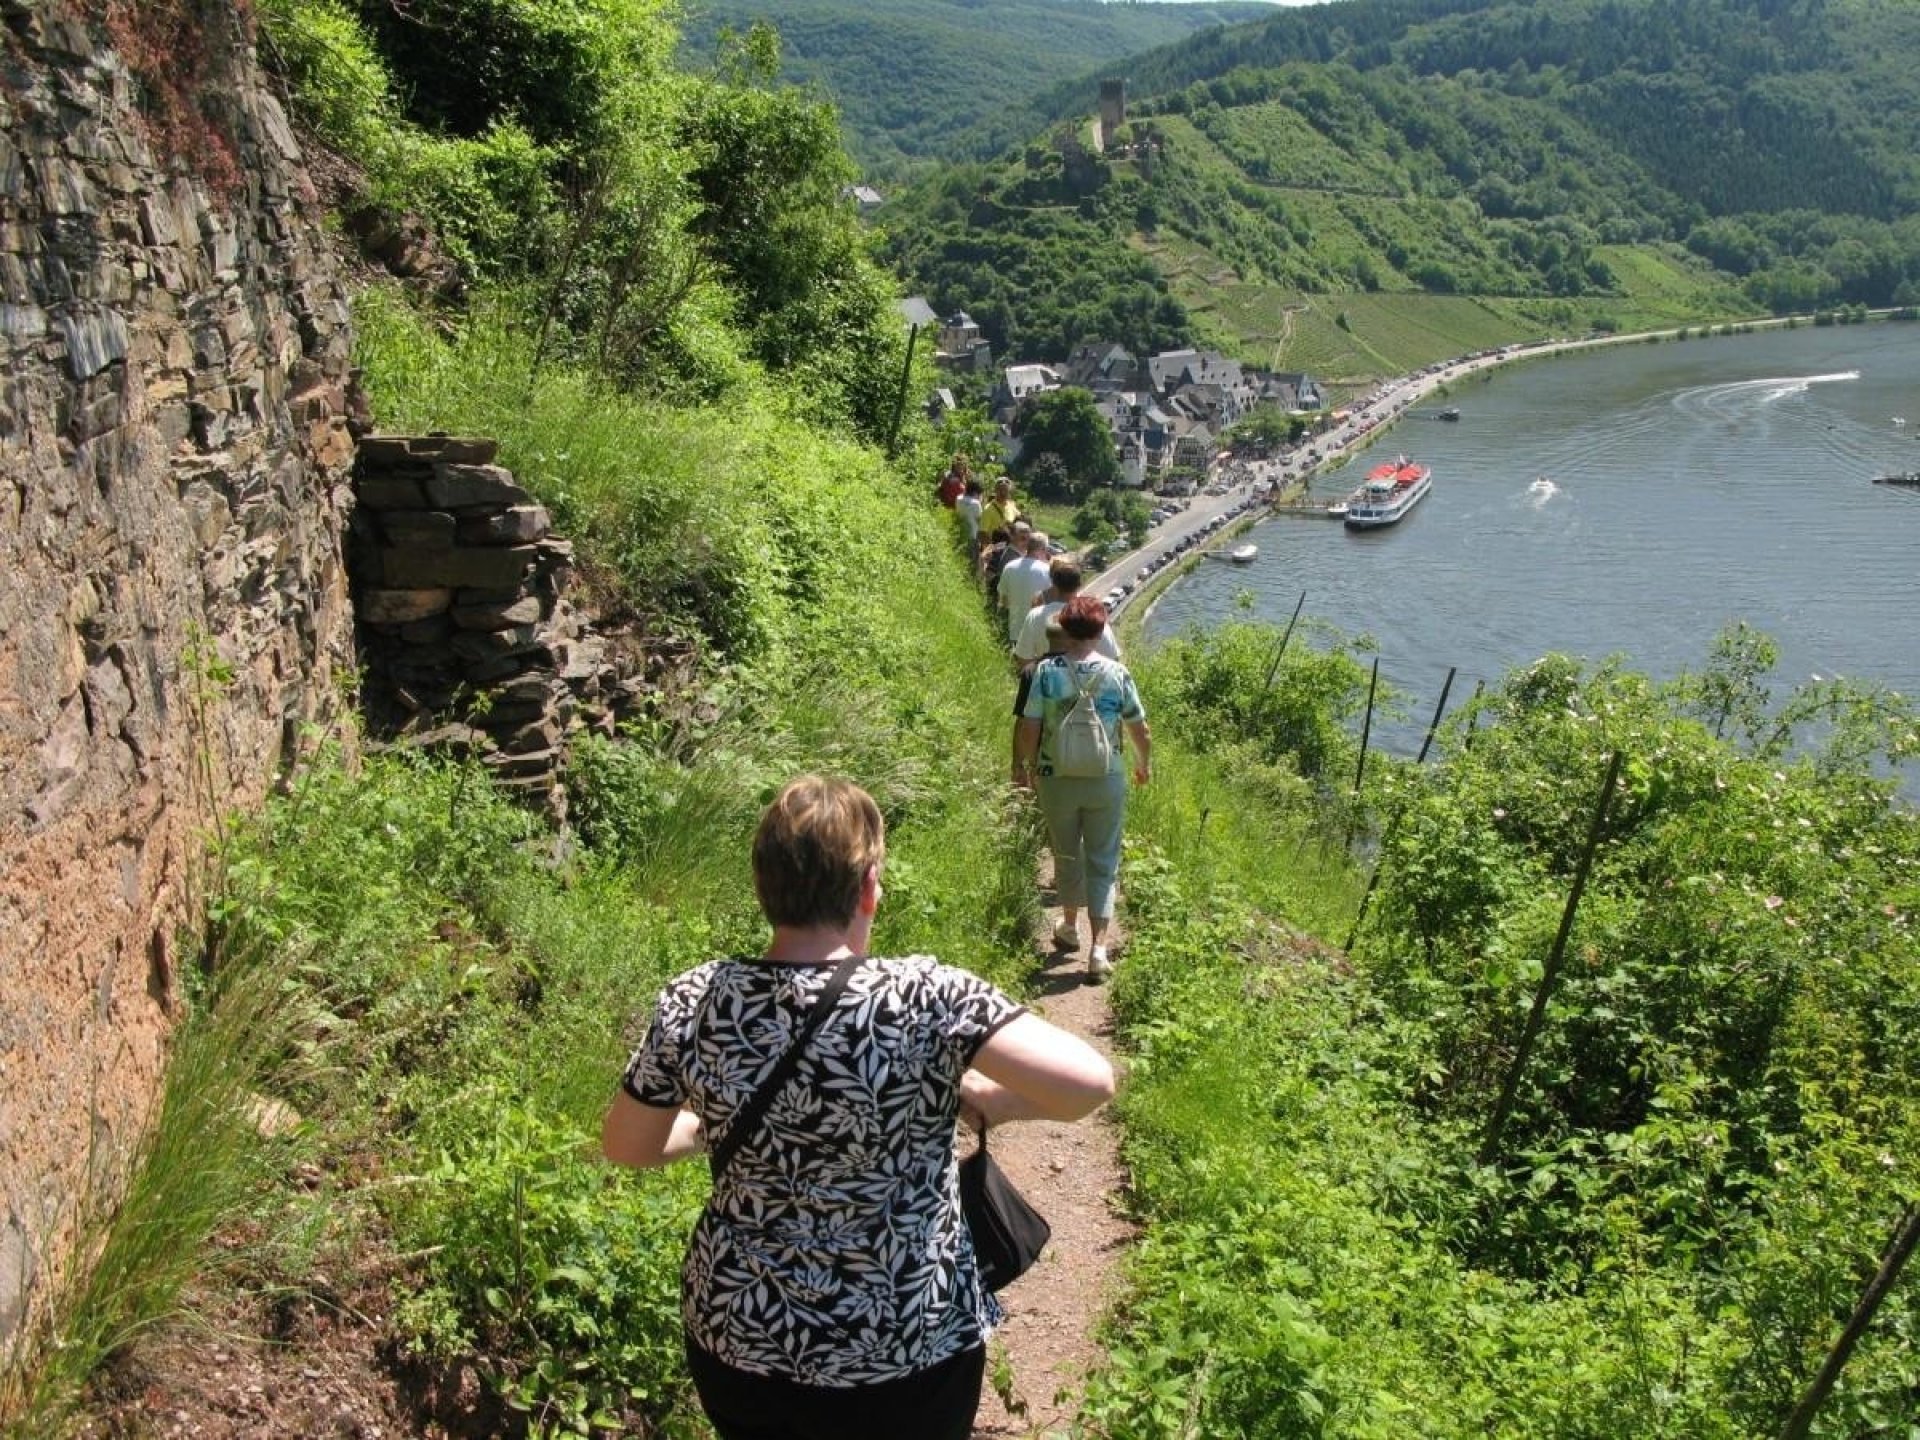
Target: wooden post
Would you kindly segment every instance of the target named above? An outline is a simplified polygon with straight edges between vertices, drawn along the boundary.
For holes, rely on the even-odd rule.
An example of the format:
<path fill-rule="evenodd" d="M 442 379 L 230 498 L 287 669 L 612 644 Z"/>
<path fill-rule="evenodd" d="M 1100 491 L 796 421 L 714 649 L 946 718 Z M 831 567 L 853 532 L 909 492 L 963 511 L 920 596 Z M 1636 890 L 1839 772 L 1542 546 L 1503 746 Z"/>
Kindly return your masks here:
<path fill-rule="evenodd" d="M 1379 881 L 1381 870 L 1381 863 L 1377 858 L 1343 948 L 1351 951 Z M 1451 666 L 1441 692 L 1423 744 L 1416 760 L 1416 765 L 1423 764 L 1426 759 L 1445 707 L 1449 692 L 1458 668 Z M 1379 841 L 1382 852 L 1390 842 L 1400 820 L 1400 812 L 1396 813 Z"/>
<path fill-rule="evenodd" d="M 1373 661 L 1359 754 L 1354 785 L 1354 793 L 1357 798 L 1361 791 L 1370 737 L 1371 722 L 1374 710 L 1379 664 L 1377 655 Z"/>
<path fill-rule="evenodd" d="M 1415 764 L 1424 763 L 1436 734 L 1438 725 L 1443 715 L 1448 696 L 1457 671 L 1457 667 L 1450 667 Z"/>
<path fill-rule="evenodd" d="M 1577 866 L 1560 925 L 1541 978 L 1513 1060 L 1510 1065 L 1480 1149 L 1477 1163 L 1484 1165 L 1491 1163 L 1496 1153 L 1532 1049 L 1542 1028 L 1546 1007 L 1556 987 L 1572 925 L 1596 851 L 1622 763 L 1622 752 L 1616 750 L 1610 758 L 1603 786 Z"/>
<path fill-rule="evenodd" d="M 1463 740 L 1463 749 L 1470 751 L 1474 734 L 1477 729 L 1477 709 L 1474 709 L 1466 735 Z M 1474 706 L 1484 693 L 1485 683 L 1484 679 L 1477 682 L 1473 696 L 1470 702 L 1470 708 Z"/>
<path fill-rule="evenodd" d="M 1307 592 L 1303 590 L 1277 648 L 1261 692 L 1263 697 L 1272 688 L 1296 623 L 1303 607 Z"/>
<path fill-rule="evenodd" d="M 1780 1433 L 1780 1440 L 1804 1440 L 1815 1416 L 1836 1383 L 1845 1364 L 1920 1239 L 1920 1201 L 1908 1203 L 1882 1256 L 1876 1272 L 1863 1292 L 1846 1326 L 1830 1351 L 1818 1374 L 1808 1387 Z"/>
<path fill-rule="evenodd" d="M 888 455 L 892 456 L 895 452 L 908 389 L 911 379 L 913 359 L 920 327 L 917 322 L 910 326 L 909 340 L 887 447 Z"/>

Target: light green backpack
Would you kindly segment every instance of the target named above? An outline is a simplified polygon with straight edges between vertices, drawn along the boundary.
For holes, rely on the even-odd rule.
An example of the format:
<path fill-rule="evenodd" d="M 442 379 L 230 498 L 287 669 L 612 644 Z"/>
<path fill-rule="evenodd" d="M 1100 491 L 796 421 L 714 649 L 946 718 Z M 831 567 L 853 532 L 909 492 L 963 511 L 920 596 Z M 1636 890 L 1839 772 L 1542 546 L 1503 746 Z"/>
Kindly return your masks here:
<path fill-rule="evenodd" d="M 1074 703 L 1059 723 L 1052 746 L 1053 774 L 1070 778 L 1099 778 L 1108 775 L 1112 762 L 1112 740 L 1106 725 L 1097 712 L 1094 698 L 1103 677 L 1097 669 L 1086 682 L 1075 680 L 1077 694 Z M 1067 672 L 1072 679 L 1071 665 Z"/>

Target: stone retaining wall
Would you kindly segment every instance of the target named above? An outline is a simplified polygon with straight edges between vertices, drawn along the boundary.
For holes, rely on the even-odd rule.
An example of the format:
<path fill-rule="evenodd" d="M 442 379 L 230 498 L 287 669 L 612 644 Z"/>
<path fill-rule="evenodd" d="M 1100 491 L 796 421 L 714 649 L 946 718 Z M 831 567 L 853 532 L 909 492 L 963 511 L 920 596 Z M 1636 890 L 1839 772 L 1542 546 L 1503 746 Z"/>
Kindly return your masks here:
<path fill-rule="evenodd" d="M 372 734 L 482 758 L 498 784 L 561 824 L 566 819 L 566 796 L 558 775 L 567 736 L 589 728 L 607 734 L 648 689 L 636 651 L 622 651 L 594 632 L 565 595 L 574 568 L 572 545 L 550 534 L 550 517 L 495 459 L 493 441 L 433 437 L 371 437 L 361 442 L 354 481 L 357 503 L 349 552 L 365 679 L 363 701 Z"/>
<path fill-rule="evenodd" d="M 68 1249 L 74 1217 L 94 1186 L 112 1182 L 155 1096 L 182 961 L 177 942 L 215 813 L 256 802 L 308 729 L 335 713 L 334 674 L 350 661 L 351 625 L 340 555 L 351 441 L 348 311 L 286 117 L 258 70 L 237 0 L 149 0 L 103 7 L 51 0 L 0 0 L 0 712 L 0 1293 L 1 1356 Z"/>

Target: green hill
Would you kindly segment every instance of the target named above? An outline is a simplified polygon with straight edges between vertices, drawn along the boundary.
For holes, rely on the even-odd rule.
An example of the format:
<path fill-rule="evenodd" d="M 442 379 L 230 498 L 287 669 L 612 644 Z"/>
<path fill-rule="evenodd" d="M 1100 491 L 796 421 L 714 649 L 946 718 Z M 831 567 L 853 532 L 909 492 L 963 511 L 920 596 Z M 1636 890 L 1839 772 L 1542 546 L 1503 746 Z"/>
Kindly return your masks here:
<path fill-rule="evenodd" d="M 1094 92 L 1090 78 L 1046 95 L 1027 116 L 1048 139 L 985 168 L 968 167 L 921 187 L 887 214 L 895 262 L 942 307 L 966 306 L 1004 353 L 1038 358 L 1094 334 L 1135 344 L 1206 338 L 1248 357 L 1363 376 L 1486 343 L 1580 327 L 1636 327 L 1823 306 L 1911 304 L 1920 298 L 1920 84 L 1897 60 L 1920 49 L 1920 6 L 1771 0 L 1546 0 L 1525 6 L 1457 0 L 1354 0 L 1209 31 L 1129 62 L 1130 123 L 1106 156 L 1072 155 Z M 1125 302 L 1083 294 L 1087 276 L 1127 279 Z M 1343 322 L 1331 336 L 1313 322 L 1321 314 Z"/>
<path fill-rule="evenodd" d="M 848 149 L 874 174 L 898 170 L 905 161 L 954 156 L 955 134 L 972 129 L 974 147 L 997 148 L 1022 134 L 997 122 L 1012 107 L 1021 106 L 1037 91 L 1134 53 L 1265 13 L 1269 6 L 1247 0 L 1200 4 L 1144 3 L 1109 4 L 1086 0 L 744 0 L 714 0 L 689 18 L 682 51 L 696 65 L 712 55 L 721 29 L 744 30 L 757 21 L 772 23 L 781 37 L 787 76 L 819 85 L 840 107 Z"/>

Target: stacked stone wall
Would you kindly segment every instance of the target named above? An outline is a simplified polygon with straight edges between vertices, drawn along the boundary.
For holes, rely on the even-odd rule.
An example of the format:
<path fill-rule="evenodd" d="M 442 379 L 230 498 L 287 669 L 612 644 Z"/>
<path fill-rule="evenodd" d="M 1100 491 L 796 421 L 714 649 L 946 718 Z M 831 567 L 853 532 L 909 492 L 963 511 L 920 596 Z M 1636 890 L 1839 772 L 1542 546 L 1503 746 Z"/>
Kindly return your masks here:
<path fill-rule="evenodd" d="M 365 677 L 364 704 L 373 734 L 481 759 L 499 786 L 563 824 L 567 798 L 559 776 L 567 738 L 588 728 L 607 735 L 647 691 L 646 665 L 658 669 L 665 652 L 658 642 L 626 652 L 595 633 L 566 596 L 574 565 L 571 542 L 552 536 L 549 514 L 495 460 L 495 444 L 489 440 L 382 436 L 361 442 L 354 483 L 357 502 L 349 550 Z"/>
<path fill-rule="evenodd" d="M 51 0 L 0 0 L 0 648 L 0 1228 L 0 1354 L 20 1331 L 70 1248 L 74 1220 L 95 1188 L 113 1177 L 152 1105 L 183 962 L 178 940 L 216 811 L 257 801 L 300 742 L 334 713 L 335 673 L 351 660 L 351 623 L 340 551 L 352 441 L 346 298 L 323 240 L 288 119 L 258 71 L 238 0 L 155 0 L 91 7 Z M 116 25 L 193 38 L 190 56 L 148 44 L 136 74 L 95 14 Z"/>

